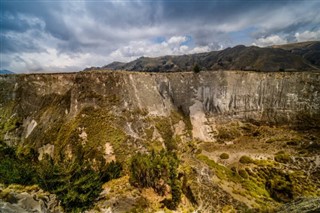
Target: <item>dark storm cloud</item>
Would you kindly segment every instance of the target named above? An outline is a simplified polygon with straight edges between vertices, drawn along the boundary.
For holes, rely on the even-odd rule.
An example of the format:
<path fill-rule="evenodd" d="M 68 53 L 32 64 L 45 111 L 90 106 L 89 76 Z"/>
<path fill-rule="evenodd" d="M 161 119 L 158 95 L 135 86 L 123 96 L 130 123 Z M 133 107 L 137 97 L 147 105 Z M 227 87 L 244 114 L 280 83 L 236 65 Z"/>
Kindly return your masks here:
<path fill-rule="evenodd" d="M 135 49 L 138 41 L 147 44 L 159 36 L 167 40 L 175 36 L 187 36 L 191 38 L 188 48 L 183 49 L 187 51 L 196 46 L 205 47 L 206 50 L 235 45 L 241 43 L 250 44 L 258 39 L 276 35 L 281 37 L 280 41 L 295 41 L 295 32 L 319 31 L 320 19 L 318 12 L 320 5 L 320 1 L 310 0 L 280 0 L 276 1 L 252 0 L 218 0 L 214 1 L 204 0 L 180 0 L 171 1 L 167 0 L 149 1 L 45 1 L 38 0 L 28 1 L 11 1 L 3 0 L 1 4 L 1 52 L 8 60 L 13 57 L 13 54 L 50 52 L 51 57 L 59 57 L 64 54 L 73 59 L 81 56 L 90 62 L 90 57 L 84 54 L 92 54 L 94 58 L 111 56 L 112 60 L 118 55 L 114 52 L 123 47 L 121 54 L 126 57 L 129 53 L 124 53 L 125 49 L 132 52 L 133 44 Z M 150 51 L 145 47 L 136 52 L 147 55 Z M 66 67 L 72 67 L 69 63 Z M 69 60 L 65 59 L 65 64 Z"/>
<path fill-rule="evenodd" d="M 37 17 L 45 23 L 45 30 L 49 32 L 52 35 L 60 39 L 64 40 L 68 40 L 70 37 L 70 33 L 64 22 L 62 18 L 64 14 L 61 14 L 63 6 L 62 2 L 58 1 L 57 2 L 51 1 L 47 1 L 35 0 L 33 1 L 5 1 L 1 4 L 1 8 L 3 14 L 8 14 L 16 17 L 22 14 L 31 17 Z M 20 25 L 19 20 L 13 25 Z"/>
<path fill-rule="evenodd" d="M 24 40 L 16 39 L 18 38 L 2 35 L 0 35 L 1 43 L 1 48 L 0 53 L 5 53 L 20 52 L 39 52 L 46 51 L 36 43 L 35 42 L 32 38 L 28 38 Z"/>

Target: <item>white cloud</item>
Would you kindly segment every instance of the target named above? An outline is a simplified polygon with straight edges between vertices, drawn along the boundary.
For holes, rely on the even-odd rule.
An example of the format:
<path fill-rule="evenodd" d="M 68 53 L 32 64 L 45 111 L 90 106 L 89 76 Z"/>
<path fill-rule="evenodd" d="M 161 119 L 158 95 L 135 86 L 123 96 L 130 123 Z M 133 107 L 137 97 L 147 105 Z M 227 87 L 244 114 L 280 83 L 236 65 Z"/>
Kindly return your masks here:
<path fill-rule="evenodd" d="M 134 41 L 129 43 L 129 45 L 120 48 L 114 51 L 107 57 L 109 61 L 120 61 L 127 62 L 135 59 L 142 56 L 153 57 L 168 55 L 175 55 L 190 54 L 211 51 L 213 49 L 209 46 L 197 46 L 192 48 L 186 45 L 182 45 L 183 42 L 187 40 L 187 37 L 181 36 L 174 36 L 166 40 L 161 43 L 155 43 L 148 41 Z"/>
<path fill-rule="evenodd" d="M 295 37 L 298 42 L 308 41 L 319 40 L 320 40 L 320 30 L 316 31 L 305 31 L 301 33 L 297 32 L 296 34 L 295 32 Z"/>
<path fill-rule="evenodd" d="M 195 53 L 208 52 L 212 50 L 209 46 L 198 46 L 194 48 L 190 51 L 189 52 L 189 53 L 194 54 Z"/>
<path fill-rule="evenodd" d="M 192 48 L 186 45 L 182 45 L 183 42 L 187 40 L 187 38 L 183 36 L 174 36 L 160 43 L 156 43 L 149 41 L 142 40 L 140 41 L 132 41 L 127 45 L 113 51 L 109 54 L 103 55 L 94 52 L 66 53 L 60 53 L 53 47 L 45 46 L 46 51 L 38 52 L 27 52 L 8 55 L 0 54 L 4 61 L 11 61 L 10 65 L 7 69 L 17 72 L 44 72 L 78 71 L 87 67 L 96 66 L 102 66 L 115 61 L 129 62 L 141 56 L 154 57 L 169 55 L 175 55 L 190 54 L 211 51 L 211 46 L 196 46 Z M 43 41 L 39 40 L 40 44 L 46 45 Z"/>
<path fill-rule="evenodd" d="M 262 47 L 276 45 L 282 44 L 286 44 L 288 42 L 287 39 L 283 38 L 278 35 L 271 35 L 267 37 L 263 37 L 258 39 L 253 43 L 251 44 L 253 45 Z"/>
<path fill-rule="evenodd" d="M 187 41 L 187 37 L 183 36 L 174 36 L 170 38 L 167 42 L 168 44 L 177 45 L 178 45 L 186 41 Z"/>
<path fill-rule="evenodd" d="M 88 61 L 97 62 L 96 59 L 98 57 L 87 53 L 85 54 L 78 54 L 77 56 L 73 55 L 63 54 L 58 54 L 57 49 L 50 48 L 45 51 L 47 52 L 24 53 L 8 55 L 0 55 L 3 59 L 11 61 L 9 69 L 19 73 L 20 72 L 41 72 L 45 71 L 48 72 L 71 71 L 77 71 L 83 69 L 83 65 L 84 67 Z"/>

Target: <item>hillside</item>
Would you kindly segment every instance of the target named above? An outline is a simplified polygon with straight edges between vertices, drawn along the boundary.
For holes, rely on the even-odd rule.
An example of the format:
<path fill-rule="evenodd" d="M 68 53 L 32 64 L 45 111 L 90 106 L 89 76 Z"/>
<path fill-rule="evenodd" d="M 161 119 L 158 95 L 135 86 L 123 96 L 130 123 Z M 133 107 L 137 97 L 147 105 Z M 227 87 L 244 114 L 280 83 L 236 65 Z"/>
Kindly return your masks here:
<path fill-rule="evenodd" d="M 99 71 L 56 74 L 0 75 L 0 207 L 0 211 L 34 207 L 33 212 L 42 212 L 53 209 L 57 212 L 72 212 L 155 212 L 159 211 L 192 212 L 266 212 L 278 211 L 303 212 L 319 210 L 318 202 L 320 195 L 320 107 L 320 72 L 269 72 L 225 71 L 158 73 L 114 71 Z"/>
<path fill-rule="evenodd" d="M 176 56 L 166 56 L 154 58 L 142 57 L 128 63 L 114 62 L 100 68 L 89 68 L 85 70 L 95 69 L 118 70 L 138 71 L 159 72 L 182 71 L 191 71 L 196 64 L 203 70 L 240 70 L 263 71 L 301 71 L 320 70 L 320 41 L 315 41 L 313 42 L 308 42 L 292 44 L 281 45 L 270 47 L 261 48 L 254 46 L 248 47 L 241 45 L 219 51 L 214 51 L 206 53 Z"/>
<path fill-rule="evenodd" d="M 14 72 L 7 70 L 0 70 L 0 74 L 14 74 Z"/>

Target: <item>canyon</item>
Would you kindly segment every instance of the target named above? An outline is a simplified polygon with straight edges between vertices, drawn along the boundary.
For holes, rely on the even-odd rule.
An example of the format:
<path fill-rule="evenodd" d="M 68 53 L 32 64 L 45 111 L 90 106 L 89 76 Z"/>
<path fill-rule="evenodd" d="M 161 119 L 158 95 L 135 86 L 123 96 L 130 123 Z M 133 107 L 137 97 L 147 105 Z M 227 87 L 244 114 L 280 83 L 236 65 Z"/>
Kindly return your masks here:
<path fill-rule="evenodd" d="M 180 212 L 212 212 L 279 211 L 298 199 L 315 200 L 308 207 L 320 210 L 318 205 L 320 180 L 320 72 L 316 71 L 275 72 L 231 71 L 172 72 L 168 73 L 98 70 L 73 73 L 0 75 L 0 139 L 2 146 L 11 147 L 19 154 L 26 155 L 34 153 L 35 161 L 40 162 L 49 157 L 55 161 L 71 161 L 80 154 L 95 169 L 100 165 L 116 161 L 122 165 L 123 169 L 121 176 L 104 183 L 98 196 L 86 211 L 91 212 L 153 212 L 167 210 L 160 202 L 170 198 L 172 185 L 168 184 L 168 192 L 160 195 L 149 187 L 137 187 L 130 182 L 130 159 L 138 153 L 149 153 L 164 150 L 175 153 L 179 160 L 177 180 L 181 190 L 181 200 L 173 211 Z M 2 195 L 2 202 L 11 202 Z"/>

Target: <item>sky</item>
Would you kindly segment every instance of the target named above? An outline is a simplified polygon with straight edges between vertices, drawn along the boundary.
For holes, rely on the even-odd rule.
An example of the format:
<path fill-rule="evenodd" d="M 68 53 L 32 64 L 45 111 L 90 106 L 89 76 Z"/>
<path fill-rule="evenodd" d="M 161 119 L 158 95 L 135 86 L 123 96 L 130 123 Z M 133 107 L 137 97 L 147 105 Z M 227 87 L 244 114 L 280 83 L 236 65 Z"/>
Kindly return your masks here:
<path fill-rule="evenodd" d="M 320 40 L 320 0 L 175 0 L 113 0 L 109 1 L 95 0 L 80 1 L 68 0 L 0 0 L 0 37 L 1 41 L 0 52 L 0 69 L 6 69 L 19 73 L 80 71 L 87 67 L 106 65 L 114 61 L 128 62 L 142 56 L 149 57 L 155 57 L 165 55 L 176 55 L 197 53 L 223 49 L 241 44 L 249 46 L 254 45 L 262 47 L 278 44 L 316 40 Z"/>

